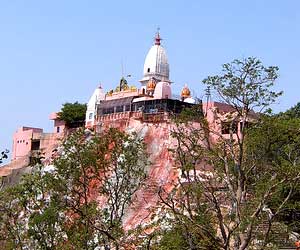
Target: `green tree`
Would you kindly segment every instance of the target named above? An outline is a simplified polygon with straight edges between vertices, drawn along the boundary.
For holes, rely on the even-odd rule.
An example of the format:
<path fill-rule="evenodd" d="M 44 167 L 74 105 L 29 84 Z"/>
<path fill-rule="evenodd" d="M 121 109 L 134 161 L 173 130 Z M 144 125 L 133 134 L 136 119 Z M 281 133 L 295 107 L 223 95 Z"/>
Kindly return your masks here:
<path fill-rule="evenodd" d="M 0 191 L 0 214 L 1 212 L 0 221 L 0 243 L 2 248 L 7 250 L 20 249 L 25 249 L 26 242 L 25 224 L 23 218 L 21 215 L 23 211 L 23 206 L 19 203 L 17 199 L 18 195 L 17 189 L 13 188 L 10 188 Z"/>
<path fill-rule="evenodd" d="M 271 89 L 277 77 L 278 67 L 265 67 L 257 58 L 249 58 L 241 60 L 235 60 L 231 63 L 223 65 L 223 74 L 206 78 L 203 82 L 218 94 L 221 100 L 231 106 L 233 110 L 227 118 L 229 125 L 229 134 L 223 135 L 219 129 L 210 125 L 206 117 L 196 116 L 189 111 L 191 119 L 179 119 L 172 135 L 177 140 L 177 147 L 173 150 L 176 160 L 176 164 L 182 173 L 172 193 L 161 190 L 161 199 L 164 204 L 163 208 L 174 221 L 176 225 L 180 224 L 185 231 L 184 235 L 192 234 L 185 240 L 189 245 L 188 249 L 205 249 L 205 245 L 198 245 L 194 238 L 200 235 L 205 244 L 208 240 L 218 249 L 250 249 L 254 247 L 264 249 L 276 244 L 273 237 L 276 231 L 282 231 L 283 225 L 277 222 L 277 218 L 286 207 L 293 194 L 295 188 L 299 183 L 300 174 L 299 167 L 299 154 L 296 149 L 299 138 L 297 131 L 297 123 L 293 124 L 289 133 L 283 133 L 285 129 L 292 125 L 279 121 L 275 118 L 271 121 L 260 116 L 254 114 L 253 109 L 261 113 L 271 105 L 282 92 L 276 93 Z M 288 182 L 288 192 L 281 192 Z M 236 123 L 240 125 L 237 133 L 234 128 Z M 250 126 L 253 119 L 257 120 Z"/>
<path fill-rule="evenodd" d="M 292 230 L 298 232 L 296 233 L 300 233 L 300 187 L 299 185 L 295 188 L 295 192 L 291 195 L 291 199 L 288 203 L 288 207 L 280 214 L 280 219 L 286 223 L 291 229 Z M 297 125 L 300 124 L 300 102 L 298 102 L 298 103 L 284 112 L 279 113 L 277 116 L 287 125 L 284 132 L 289 134 L 289 139 L 295 138 L 295 136 L 299 136 L 299 131 L 297 130 Z M 282 191 L 283 195 L 290 189 L 286 188 Z M 290 132 L 293 131 L 293 134 Z M 292 129 L 292 128 L 296 128 L 296 129 Z M 290 123 L 291 125 L 287 124 Z"/>
<path fill-rule="evenodd" d="M 86 112 L 87 107 L 86 104 L 81 104 L 77 102 L 73 103 L 68 103 L 68 102 L 64 104 L 61 110 L 58 114 L 59 118 L 62 120 L 66 122 L 67 126 L 72 126 L 80 124 L 84 124 Z"/>
<path fill-rule="evenodd" d="M 141 186 L 146 174 L 147 158 L 142 141 L 134 134 L 129 135 L 114 129 L 110 129 L 97 135 L 85 134 L 83 130 L 78 130 L 71 134 L 62 144 L 57 153 L 57 158 L 53 161 L 53 165 L 43 166 L 38 158 L 30 174 L 24 176 L 19 184 L 11 189 L 6 189 L 1 192 L 0 210 L 2 214 L 0 221 L 1 239 L 2 245 L 9 249 L 94 249 L 105 246 L 117 249 L 123 244 L 125 234 L 122 228 L 122 222 L 126 208 L 131 204 L 135 191 Z"/>
<path fill-rule="evenodd" d="M 0 155 L 0 164 L 3 163 L 3 160 L 8 158 L 8 155 L 7 155 L 9 151 L 7 150 L 5 150 L 1 152 Z"/>
<path fill-rule="evenodd" d="M 12 187 L 4 189 L 0 194 L 1 201 L 0 204 L 1 217 L 0 224 L 0 229 L 2 237 L 0 238 L 1 246 L 5 246 L 5 249 L 61 249 L 59 246 L 65 239 L 65 233 L 61 230 L 64 223 L 63 207 L 58 204 L 54 198 L 50 197 L 50 193 L 52 189 L 54 179 L 51 173 L 44 171 L 44 166 L 39 163 L 33 166 L 30 174 L 24 175 L 19 183 Z M 36 162 L 41 162 L 38 158 Z"/>
<path fill-rule="evenodd" d="M 61 202 L 65 203 L 67 211 L 76 219 L 70 221 L 69 226 L 66 230 L 68 235 L 72 242 L 76 242 L 78 249 L 94 249 L 95 246 L 102 245 L 113 245 L 117 250 L 120 244 L 119 240 L 124 233 L 122 229 L 122 221 L 125 210 L 132 200 L 134 193 L 141 185 L 145 177 L 146 157 L 143 143 L 134 135 L 128 135 L 115 129 L 110 129 L 95 137 L 90 137 L 83 139 L 85 135 L 80 131 L 73 134 L 63 143 L 64 156 L 58 158 L 54 163 L 57 169 L 56 174 L 57 182 L 56 186 L 57 194 L 64 198 Z M 95 198 L 102 200 L 103 206 L 99 206 Z"/>
<path fill-rule="evenodd" d="M 286 119 L 293 118 L 300 118 L 300 102 L 297 103 L 297 104 L 284 112 L 279 113 L 278 116 L 279 116 Z"/>

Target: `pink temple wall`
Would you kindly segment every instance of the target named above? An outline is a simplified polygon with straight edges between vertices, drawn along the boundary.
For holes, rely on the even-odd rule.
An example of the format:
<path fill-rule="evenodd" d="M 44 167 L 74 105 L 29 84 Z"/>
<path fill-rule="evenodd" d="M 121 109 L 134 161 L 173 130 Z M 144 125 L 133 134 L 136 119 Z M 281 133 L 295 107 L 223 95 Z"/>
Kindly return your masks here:
<path fill-rule="evenodd" d="M 53 133 L 60 133 L 64 132 L 65 128 L 65 123 L 64 121 L 59 119 L 58 114 L 57 112 L 54 112 L 50 114 L 49 119 L 54 121 L 54 124 Z"/>
<path fill-rule="evenodd" d="M 14 161 L 22 158 L 29 157 L 32 150 L 40 150 L 44 153 L 46 158 L 51 157 L 52 151 L 57 145 L 60 139 L 63 135 L 65 128 L 65 122 L 59 119 L 58 118 L 57 113 L 52 113 L 49 118 L 54 121 L 53 133 L 43 133 L 43 129 L 39 128 L 29 127 L 21 127 L 15 132 L 13 136 L 12 157 L 12 161 Z M 33 148 L 33 142 L 39 143 L 38 148 Z"/>
<path fill-rule="evenodd" d="M 12 158 L 12 160 L 14 160 L 27 156 L 31 150 L 32 140 L 32 138 L 37 135 L 35 134 L 39 134 L 43 133 L 43 129 L 39 128 L 25 127 L 21 127 L 14 133 L 13 138 Z"/>

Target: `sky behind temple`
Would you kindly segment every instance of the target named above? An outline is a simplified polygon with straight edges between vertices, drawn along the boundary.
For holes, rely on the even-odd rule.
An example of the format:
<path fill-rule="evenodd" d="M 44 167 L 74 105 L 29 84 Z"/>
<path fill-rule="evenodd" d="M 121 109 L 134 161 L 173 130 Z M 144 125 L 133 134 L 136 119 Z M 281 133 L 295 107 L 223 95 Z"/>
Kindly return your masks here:
<path fill-rule="evenodd" d="M 294 105 L 299 101 L 300 35 L 300 1 L 292 0 L 210 1 L 194 0 L 150 1 L 112 1 L 91 0 L 83 1 L 68 0 L 32 1 L 0 0 L 0 58 L 1 116 L 0 149 L 11 148 L 13 132 L 20 126 L 31 126 L 44 128 L 46 132 L 52 131 L 52 122 L 47 118 L 51 112 L 60 110 L 61 105 L 66 102 L 87 102 L 90 96 L 99 83 L 107 90 L 115 88 L 122 74 L 122 63 L 124 75 L 132 74 L 128 84 L 140 86 L 138 80 L 142 78 L 144 59 L 153 42 L 153 37 L 159 25 L 163 44 L 167 51 L 170 65 L 170 78 L 173 82 L 173 92 L 178 93 L 186 82 L 197 97 L 202 97 L 204 88 L 201 82 L 206 76 L 219 73 L 223 64 L 237 58 L 252 56 L 260 58 L 265 66 L 276 65 L 280 67 L 280 77 L 277 82 L 276 90 L 284 90 L 284 95 L 273 108 L 276 112 L 284 110 Z"/>

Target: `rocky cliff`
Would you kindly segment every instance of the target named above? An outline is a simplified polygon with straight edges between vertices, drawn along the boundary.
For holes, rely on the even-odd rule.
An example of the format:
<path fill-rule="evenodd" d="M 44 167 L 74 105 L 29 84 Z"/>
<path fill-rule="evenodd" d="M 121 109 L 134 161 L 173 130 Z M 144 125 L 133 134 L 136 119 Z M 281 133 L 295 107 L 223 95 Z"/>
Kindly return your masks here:
<path fill-rule="evenodd" d="M 147 151 L 149 155 L 149 159 L 151 163 L 148 170 L 148 177 L 143 187 L 137 192 L 133 203 L 127 211 L 124 223 L 125 230 L 130 229 L 142 224 L 149 222 L 151 213 L 156 206 L 159 199 L 158 194 L 159 187 L 169 191 L 172 187 L 172 184 L 176 179 L 178 172 L 173 166 L 173 162 L 171 154 L 169 150 L 175 143 L 171 136 L 172 125 L 170 122 L 154 123 L 146 123 L 131 119 L 127 125 L 126 131 L 135 131 L 140 137 L 144 138 L 147 147 Z"/>

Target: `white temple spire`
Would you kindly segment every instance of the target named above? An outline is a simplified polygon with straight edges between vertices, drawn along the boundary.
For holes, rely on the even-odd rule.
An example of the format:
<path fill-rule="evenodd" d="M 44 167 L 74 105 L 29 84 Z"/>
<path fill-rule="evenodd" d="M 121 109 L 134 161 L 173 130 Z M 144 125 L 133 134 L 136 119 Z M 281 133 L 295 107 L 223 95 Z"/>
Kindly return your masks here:
<path fill-rule="evenodd" d="M 159 30 L 158 31 L 155 36 L 154 40 L 154 44 L 150 49 L 145 59 L 143 77 L 140 81 L 142 84 L 142 86 L 146 86 L 147 82 L 152 78 L 154 78 L 157 82 L 162 81 L 166 82 L 170 82 L 169 77 L 169 65 L 167 55 L 165 50 L 161 44 L 161 38 Z"/>

